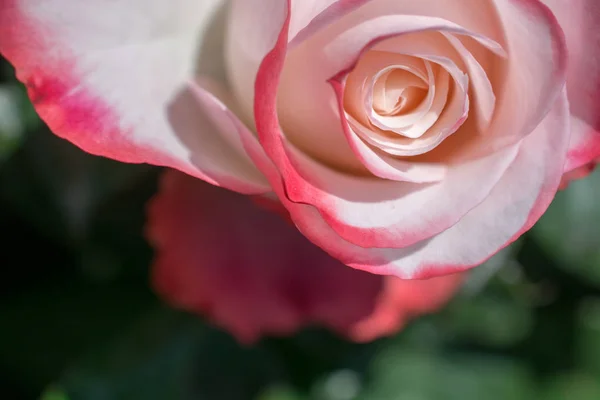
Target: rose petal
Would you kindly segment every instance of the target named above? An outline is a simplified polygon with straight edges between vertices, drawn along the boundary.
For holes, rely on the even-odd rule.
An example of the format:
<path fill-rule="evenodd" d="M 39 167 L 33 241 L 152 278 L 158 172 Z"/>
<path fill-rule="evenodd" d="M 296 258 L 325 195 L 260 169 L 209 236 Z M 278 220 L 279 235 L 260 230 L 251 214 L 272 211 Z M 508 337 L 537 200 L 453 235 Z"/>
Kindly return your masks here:
<path fill-rule="evenodd" d="M 290 47 L 295 47 L 296 44 L 301 43 L 317 32 L 327 27 L 333 22 L 339 19 L 343 16 L 373 0 L 294 0 L 291 2 L 292 12 L 294 17 L 290 26 Z"/>
<path fill-rule="evenodd" d="M 399 159 L 372 146 L 360 138 L 367 138 L 372 137 L 372 132 L 364 132 L 362 135 L 359 129 L 366 129 L 359 123 L 354 121 L 352 117 L 347 115 L 346 120 L 342 120 L 341 124 L 349 144 L 357 157 L 371 173 L 378 177 L 391 180 L 415 183 L 425 183 L 440 182 L 446 175 L 448 167 L 441 163 L 416 163 L 409 160 Z M 334 88 L 338 93 L 339 99 L 343 96 L 341 92 L 342 89 L 334 84 Z M 341 104 L 339 110 L 342 116 L 344 111 Z"/>
<path fill-rule="evenodd" d="M 454 46 L 461 56 L 467 68 L 467 73 L 471 86 L 472 94 L 471 98 L 475 106 L 474 116 L 477 120 L 479 130 L 484 131 L 489 125 L 492 119 L 495 108 L 496 99 L 490 78 L 485 70 L 476 58 L 462 42 L 457 36 L 450 34 L 445 34 L 450 43 Z"/>
<path fill-rule="evenodd" d="M 437 17 L 429 16 L 429 17 L 405 14 L 380 16 L 376 18 L 365 20 L 332 38 L 321 51 L 327 62 L 321 75 L 332 77 L 353 67 L 366 48 L 373 47 L 378 50 L 393 51 L 403 54 L 413 55 L 417 54 L 421 57 L 429 55 L 441 56 L 437 43 L 424 40 L 413 46 L 411 41 L 402 39 L 403 35 L 415 34 L 421 32 L 449 32 L 471 37 L 490 49 L 498 51 L 500 54 L 504 54 L 499 43 L 469 30 L 450 21 Z M 398 42 L 385 40 L 391 38 L 400 38 Z M 415 35 L 409 37 L 420 38 Z"/>
<path fill-rule="evenodd" d="M 160 0 L 137 2 L 117 2 L 62 0 L 37 1 L 29 0 L 4 0 L 0 5 L 0 52 L 15 65 L 18 78 L 26 84 L 37 111 L 53 131 L 89 152 L 127 162 L 143 162 L 174 167 L 212 183 L 245 193 L 259 193 L 270 190 L 265 180 L 249 161 L 247 155 L 231 150 L 225 140 L 203 123 L 206 119 L 195 115 L 196 104 L 186 91 L 186 81 L 195 74 L 197 53 L 203 42 L 208 23 L 222 2 L 218 0 L 205 1 L 179 0 L 166 3 Z M 209 54 L 203 54 L 203 59 L 220 58 Z M 194 133 L 203 132 L 201 139 Z"/>
<path fill-rule="evenodd" d="M 505 28 L 507 59 L 505 89 L 500 93 L 495 93 L 499 98 L 496 109 L 495 122 L 483 133 L 488 144 L 488 151 L 520 140 L 531 133 L 553 106 L 563 87 L 566 72 L 567 50 L 560 25 L 546 7 L 537 0 L 493 0 Z"/>
<path fill-rule="evenodd" d="M 569 61 L 567 79 L 567 88 L 570 104 L 571 113 L 573 117 L 571 145 L 565 168 L 567 172 L 587 164 L 595 159 L 600 158 L 600 109 L 598 105 L 600 101 L 600 61 L 596 55 L 600 50 L 600 32 L 597 27 L 600 16 L 600 3 L 595 0 L 542 0 L 553 12 L 564 31 L 569 52 Z"/>
<path fill-rule="evenodd" d="M 311 160 L 289 146 L 287 155 L 291 161 L 286 177 L 287 197 L 293 202 L 310 204 L 316 207 L 330 226 L 343 238 L 362 247 L 388 247 L 397 248 L 406 247 L 428 238 L 450 227 L 474 207 L 486 198 L 514 159 L 518 150 L 518 145 L 477 160 L 448 168 L 443 181 L 427 184 L 415 184 L 407 182 L 395 182 L 350 176 L 334 171 Z M 309 176 L 311 181 L 306 180 L 304 176 Z"/>
<path fill-rule="evenodd" d="M 189 92 L 196 99 L 194 113 L 190 118 L 200 119 L 204 118 L 208 121 L 195 124 L 195 126 L 212 126 L 212 130 L 190 131 L 190 135 L 194 135 L 199 140 L 205 143 L 210 143 L 211 139 L 205 135 L 211 134 L 216 135 L 225 141 L 227 150 L 245 156 L 240 158 L 231 157 L 226 161 L 239 164 L 235 167 L 245 176 L 250 176 L 256 181 L 263 185 L 260 193 L 270 192 L 270 187 L 265 177 L 259 170 L 260 166 L 270 165 L 270 161 L 255 136 L 231 110 L 228 106 L 212 93 L 220 93 L 223 98 L 227 97 L 227 91 L 215 82 L 206 79 L 201 82 L 208 88 L 206 89 L 195 82 L 189 82 Z M 207 159 L 214 157 L 218 158 L 224 156 L 223 151 L 212 151 L 207 154 Z"/>
<path fill-rule="evenodd" d="M 434 113 L 428 118 L 424 118 L 417 124 L 410 129 L 422 132 L 418 139 L 406 143 L 396 142 L 396 143 L 377 137 L 379 146 L 385 151 L 393 155 L 410 156 L 426 153 L 434 148 L 449 136 L 459 129 L 468 116 L 470 103 L 468 96 L 469 77 L 463 72 L 467 70 L 459 55 L 441 34 L 436 32 L 421 33 L 402 35 L 397 37 L 384 40 L 374 47 L 379 50 L 395 51 L 420 58 L 438 64 L 449 73 L 453 80 L 453 93 L 447 101 L 445 94 L 436 106 L 438 113 Z"/>

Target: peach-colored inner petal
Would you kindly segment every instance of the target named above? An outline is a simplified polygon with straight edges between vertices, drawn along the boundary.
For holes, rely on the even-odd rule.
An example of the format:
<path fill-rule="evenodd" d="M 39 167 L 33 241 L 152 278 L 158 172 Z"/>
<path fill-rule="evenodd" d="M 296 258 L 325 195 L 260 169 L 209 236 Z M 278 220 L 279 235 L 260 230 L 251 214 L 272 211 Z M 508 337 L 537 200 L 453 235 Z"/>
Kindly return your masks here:
<path fill-rule="evenodd" d="M 415 75 L 400 68 L 391 68 L 375 77 L 375 82 L 373 86 L 373 108 L 376 113 L 381 116 L 391 116 L 400 114 L 404 114 L 413 110 L 423 101 L 428 92 L 428 85 L 421 79 Z"/>
<path fill-rule="evenodd" d="M 479 143 L 493 121 L 497 106 L 497 94 L 504 90 L 505 68 L 504 38 L 497 34 L 489 36 L 476 31 L 463 30 L 450 27 L 419 30 L 395 35 L 374 42 L 364 49 L 348 74 L 342 78 L 343 91 L 333 93 L 329 85 L 330 73 L 315 80 L 306 77 L 318 77 L 331 70 L 329 51 L 352 36 L 341 30 L 329 37 L 335 29 L 316 35 L 314 40 L 293 48 L 286 61 L 279 93 L 278 108 L 282 130 L 290 145 L 317 161 L 349 174 L 412 182 L 436 182 L 444 176 L 443 171 L 466 160 L 486 155 L 476 151 L 482 147 Z M 325 57 L 309 58 L 315 50 L 315 46 L 325 52 Z M 334 127 L 339 118 L 345 119 L 345 130 Z M 342 108 L 336 108 L 335 93 L 341 96 Z M 363 23 L 365 29 L 380 22 L 374 20 Z M 440 172 L 436 174 L 425 173 L 422 167 Z M 311 119 L 311 129 L 303 129 Z"/>
<path fill-rule="evenodd" d="M 430 111 L 439 95 L 436 98 L 436 88 L 435 75 L 431 63 L 425 62 L 427 73 L 425 90 L 421 89 L 422 96 L 422 100 L 409 98 L 405 101 L 414 101 L 419 105 L 407 112 L 396 112 L 388 116 L 377 113 L 372 107 L 375 85 L 369 90 L 364 93 L 365 99 L 365 108 L 369 114 L 369 119 L 372 124 L 381 129 L 397 133 L 402 136 L 411 137 L 419 137 L 420 133 L 408 133 L 409 128 L 424 118 Z M 390 82 L 388 85 L 388 91 L 398 90 L 398 83 L 403 84 L 400 82 Z M 380 73 L 388 71 L 386 67 L 382 72 L 377 73 L 371 81 L 376 81 Z"/>
<path fill-rule="evenodd" d="M 352 72 L 347 77 L 344 96 L 345 115 L 353 131 L 365 142 L 394 157 L 413 156 L 429 152 L 458 130 L 466 120 L 469 109 L 469 78 L 466 72 L 467 68 L 461 55 L 442 33 L 428 32 L 415 35 L 406 35 L 383 41 L 363 55 Z"/>

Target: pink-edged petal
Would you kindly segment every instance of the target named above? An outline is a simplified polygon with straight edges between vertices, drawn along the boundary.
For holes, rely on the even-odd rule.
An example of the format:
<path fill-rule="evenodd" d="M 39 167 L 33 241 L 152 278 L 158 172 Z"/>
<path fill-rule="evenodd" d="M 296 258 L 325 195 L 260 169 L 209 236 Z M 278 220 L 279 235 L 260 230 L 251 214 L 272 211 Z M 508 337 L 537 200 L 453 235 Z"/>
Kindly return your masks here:
<path fill-rule="evenodd" d="M 448 168 L 443 181 L 426 184 L 418 184 L 349 176 L 322 166 L 288 146 L 287 155 L 291 161 L 285 177 L 287 197 L 293 202 L 311 204 L 317 208 L 327 223 L 344 239 L 363 247 L 399 248 L 410 246 L 441 232 L 456 223 L 468 212 L 486 198 L 513 161 L 518 151 L 518 146 L 507 148 L 487 157 Z M 306 180 L 304 176 L 311 176 L 311 181 Z"/>
<path fill-rule="evenodd" d="M 203 45 L 208 23 L 221 5 L 219 0 L 204 1 L 178 0 L 167 3 L 160 0 L 140 2 L 116 2 L 64 0 L 37 1 L 33 0 L 3 0 L 0 4 L 0 52 L 15 66 L 18 78 L 25 83 L 38 113 L 55 133 L 91 153 L 129 162 L 171 166 L 215 184 L 246 193 L 259 193 L 268 190 L 263 177 L 249 164 L 247 156 L 227 148 L 226 140 L 204 123 L 207 119 L 196 115 L 197 105 L 187 90 L 187 82 L 196 73 L 198 52 Z M 201 51 L 201 59 L 219 58 Z M 223 157 L 214 157 L 215 152 L 220 152 Z"/>
<path fill-rule="evenodd" d="M 543 214 L 554 197 L 562 178 L 562 167 L 568 145 L 570 132 L 567 94 L 563 94 L 543 122 L 523 141 L 516 159 L 488 197 L 478 206 L 465 215 L 457 224 L 428 240 L 403 249 L 366 249 L 343 240 L 323 219 L 316 209 L 300 204 L 287 204 L 296 225 L 312 241 L 349 266 L 375 273 L 390 274 L 409 279 L 420 279 L 462 271 L 479 265 L 527 231 Z"/>
<path fill-rule="evenodd" d="M 350 337 L 354 340 L 360 342 L 366 342 L 382 336 L 387 336 L 394 333 L 408 321 L 417 316 L 434 312 L 444 306 L 454 295 L 464 279 L 463 274 L 452 274 L 424 280 L 404 280 L 394 277 L 386 277 L 384 287 L 376 304 L 375 309 L 371 315 L 355 325 L 350 332 Z"/>
<path fill-rule="evenodd" d="M 600 60 L 595 56 L 600 50 L 600 30 L 598 30 L 598 21 L 600 17 L 600 2 L 593 0 L 542 0 L 552 11 L 558 20 L 565 34 L 569 56 L 567 79 L 567 88 L 570 104 L 571 113 L 573 117 L 572 134 L 570 149 L 565 167 L 566 172 L 579 168 L 600 157 L 600 91 Z"/>

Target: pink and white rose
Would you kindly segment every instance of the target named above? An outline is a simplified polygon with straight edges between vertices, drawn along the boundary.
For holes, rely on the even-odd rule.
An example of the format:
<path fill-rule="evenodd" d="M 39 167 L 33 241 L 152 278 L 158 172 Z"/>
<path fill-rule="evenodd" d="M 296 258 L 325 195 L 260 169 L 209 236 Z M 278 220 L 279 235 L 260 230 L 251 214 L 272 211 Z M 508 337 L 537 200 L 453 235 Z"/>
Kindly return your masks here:
<path fill-rule="evenodd" d="M 600 15 L 600 3 L 592 0 L 123 0 L 0 0 L 0 52 L 13 63 L 41 117 L 53 131 L 89 152 L 128 162 L 142 162 L 173 167 L 202 180 L 237 192 L 279 200 L 301 233 L 334 257 L 355 268 L 407 278 L 422 278 L 459 271 L 478 265 L 531 227 L 551 202 L 564 174 L 600 157 L 600 141 L 597 99 L 600 92 L 600 34 L 595 25 Z"/>

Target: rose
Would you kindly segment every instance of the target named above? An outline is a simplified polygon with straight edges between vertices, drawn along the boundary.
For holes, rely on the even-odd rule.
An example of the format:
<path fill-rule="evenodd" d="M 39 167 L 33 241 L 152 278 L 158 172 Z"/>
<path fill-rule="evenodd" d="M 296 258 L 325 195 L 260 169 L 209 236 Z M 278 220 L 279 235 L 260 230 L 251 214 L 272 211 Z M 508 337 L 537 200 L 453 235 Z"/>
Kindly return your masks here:
<path fill-rule="evenodd" d="M 293 226 L 275 213 L 257 206 L 248 197 L 215 187 L 176 171 L 168 171 L 162 176 L 159 191 L 148 208 L 148 237 L 155 247 L 157 254 L 152 271 L 154 287 L 173 306 L 205 316 L 213 323 L 231 333 L 242 343 L 252 343 L 266 335 L 287 335 L 307 326 L 317 325 L 328 328 L 355 341 L 363 342 L 396 333 L 412 318 L 435 311 L 445 304 L 457 290 L 463 279 L 462 274 L 447 275 L 426 280 L 402 280 L 396 277 L 376 275 L 348 268 L 305 239 Z"/>
<path fill-rule="evenodd" d="M 234 0 L 224 12 L 224 0 L 135 1 L 3 0 L 0 4 L 0 51 L 14 64 L 37 109 L 52 130 L 90 152 L 121 160 L 171 166 L 214 184 L 246 194 L 279 199 L 302 234 L 341 261 L 356 268 L 408 278 L 426 277 L 465 269 L 478 264 L 525 232 L 543 214 L 559 185 L 562 173 L 586 164 L 600 155 L 596 98 L 598 78 L 596 22 L 600 8 L 593 0 L 336 0 Z M 214 32 L 224 28 L 226 39 Z"/>

